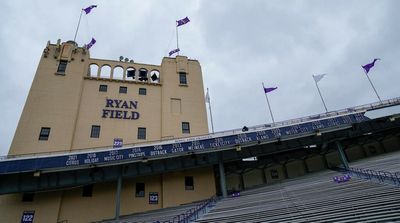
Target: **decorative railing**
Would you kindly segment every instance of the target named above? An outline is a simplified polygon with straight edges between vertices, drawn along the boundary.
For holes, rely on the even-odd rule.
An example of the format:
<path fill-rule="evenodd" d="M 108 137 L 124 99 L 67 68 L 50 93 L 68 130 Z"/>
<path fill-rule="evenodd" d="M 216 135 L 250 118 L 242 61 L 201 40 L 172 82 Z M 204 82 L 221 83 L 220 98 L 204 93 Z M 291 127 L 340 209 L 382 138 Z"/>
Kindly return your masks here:
<path fill-rule="evenodd" d="M 389 184 L 397 186 L 400 186 L 400 172 L 394 172 L 374 170 L 369 169 L 355 168 L 343 169 L 345 168 L 338 168 L 338 170 L 342 172 L 346 172 L 351 175 L 363 180 L 367 180 L 372 182 L 384 184 Z"/>
<path fill-rule="evenodd" d="M 207 209 L 207 208 L 216 203 L 217 199 L 216 197 L 213 197 L 209 199 L 185 211 L 185 213 L 179 214 L 175 216 L 171 219 L 170 220 L 162 221 L 162 223 L 188 223 L 197 220 L 202 214 L 206 213 Z M 155 221 L 155 223 L 160 223 L 160 221 Z"/>

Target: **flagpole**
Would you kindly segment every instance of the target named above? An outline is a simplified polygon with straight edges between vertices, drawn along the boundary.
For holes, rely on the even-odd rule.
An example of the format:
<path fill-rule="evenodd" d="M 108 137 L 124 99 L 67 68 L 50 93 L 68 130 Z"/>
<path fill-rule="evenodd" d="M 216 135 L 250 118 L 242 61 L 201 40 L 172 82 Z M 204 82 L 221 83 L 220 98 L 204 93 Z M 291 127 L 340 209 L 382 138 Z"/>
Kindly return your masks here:
<path fill-rule="evenodd" d="M 213 122 L 212 114 L 211 105 L 209 93 L 209 89 L 207 88 L 208 101 L 209 107 L 210 117 L 211 121 L 212 133 L 214 133 L 214 129 Z"/>
<path fill-rule="evenodd" d="M 370 83 L 372 87 L 380 102 L 382 103 L 382 101 L 375 88 L 370 78 L 369 77 L 367 72 L 365 72 L 366 74 L 366 76 Z"/>
<path fill-rule="evenodd" d="M 78 23 L 75 34 L 73 42 L 74 41 L 75 42 L 78 31 L 80 24 L 81 19 L 83 11 L 82 9 L 81 11 Z"/>
<path fill-rule="evenodd" d="M 179 40 L 178 35 L 178 26 L 176 23 L 176 37 L 177 45 L 177 49 L 179 49 L 179 41 L 178 38 Z M 179 51 L 177 53 L 179 56 Z"/>
<path fill-rule="evenodd" d="M 275 124 L 275 123 L 273 115 L 270 104 L 268 98 L 267 93 L 265 93 L 267 103 L 270 113 L 274 126 Z M 263 89 L 264 91 L 265 88 L 264 83 L 262 83 Z"/>
<path fill-rule="evenodd" d="M 322 101 L 325 109 L 328 114 L 328 110 L 324 100 L 321 93 L 318 85 L 316 79 L 315 81 L 315 77 L 314 80 L 319 94 Z M 314 75 L 313 76 L 314 78 Z"/>

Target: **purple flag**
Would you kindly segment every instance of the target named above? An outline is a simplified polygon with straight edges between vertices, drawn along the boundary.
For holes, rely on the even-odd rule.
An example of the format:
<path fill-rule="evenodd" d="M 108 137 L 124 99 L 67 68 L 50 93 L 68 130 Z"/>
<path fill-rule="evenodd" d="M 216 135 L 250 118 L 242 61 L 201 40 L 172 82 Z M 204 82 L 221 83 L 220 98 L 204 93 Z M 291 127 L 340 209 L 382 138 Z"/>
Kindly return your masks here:
<path fill-rule="evenodd" d="M 264 86 L 264 92 L 267 93 L 268 93 L 277 89 L 277 87 L 265 88 Z"/>
<path fill-rule="evenodd" d="M 381 60 L 379 58 L 375 58 L 373 61 L 373 62 L 370 63 L 363 66 L 362 67 L 365 71 L 367 75 L 369 71 L 374 65 L 377 60 Z"/>
<path fill-rule="evenodd" d="M 177 27 L 178 27 L 187 23 L 191 21 L 188 19 L 190 18 L 186 17 L 184 18 L 175 22 L 177 22 Z"/>
<path fill-rule="evenodd" d="M 172 49 L 169 53 L 169 56 L 173 55 L 175 53 L 180 52 L 180 49 L 178 48 L 173 50 Z"/>
<path fill-rule="evenodd" d="M 81 10 L 85 11 L 86 14 L 89 14 L 90 13 L 92 9 L 97 7 L 97 5 L 92 5 L 84 9 Z"/>
<path fill-rule="evenodd" d="M 86 45 L 86 48 L 89 50 L 96 42 L 96 41 L 93 37 L 90 42 Z"/>

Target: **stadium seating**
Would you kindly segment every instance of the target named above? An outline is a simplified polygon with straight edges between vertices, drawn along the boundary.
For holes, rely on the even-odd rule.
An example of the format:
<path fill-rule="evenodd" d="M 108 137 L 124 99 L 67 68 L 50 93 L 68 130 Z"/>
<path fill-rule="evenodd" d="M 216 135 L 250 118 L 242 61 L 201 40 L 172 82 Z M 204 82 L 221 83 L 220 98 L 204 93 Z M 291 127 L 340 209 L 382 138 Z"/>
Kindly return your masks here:
<path fill-rule="evenodd" d="M 395 222 L 400 221 L 400 188 L 392 185 L 378 184 L 353 177 L 345 181 L 335 181 L 334 177 L 342 174 L 331 170 L 326 170 L 321 172 L 310 174 L 294 179 L 288 179 L 272 185 L 267 185 L 236 193 L 227 198 L 221 199 L 195 222 L 199 223 L 220 222 L 342 222 Z M 156 222 L 191 222 L 176 218 L 199 205 L 205 205 L 205 201 L 170 208 L 161 209 L 122 217 L 118 220 L 101 221 L 105 223 Z M 384 171 L 399 172 L 400 168 L 400 152 L 395 152 L 351 163 L 351 167 L 376 169 Z"/>
<path fill-rule="evenodd" d="M 378 171 L 399 172 L 400 170 L 400 152 L 390 152 L 392 153 L 388 153 L 377 156 L 364 159 L 354 162 L 351 163 L 351 167 L 355 168 L 372 169 Z"/>
<path fill-rule="evenodd" d="M 223 199 L 217 203 L 215 207 L 208 213 L 195 222 L 197 223 L 214 222 L 366 222 L 389 221 L 400 220 L 400 189 L 394 186 L 375 184 L 359 180 L 354 178 L 349 181 L 341 183 L 334 182 L 333 177 L 339 173 L 328 170 L 270 186 L 266 186 L 242 192 L 239 197 L 232 197 Z"/>
<path fill-rule="evenodd" d="M 144 212 L 131 215 L 123 216 L 118 220 L 106 220 L 98 222 L 99 223 L 153 223 L 176 222 L 186 222 L 190 219 L 195 219 L 195 216 L 190 217 L 191 213 L 195 213 L 196 216 L 197 217 L 205 212 L 207 207 L 211 204 L 216 200 L 212 198 L 207 200 L 195 202 L 174 207 L 167 208 Z M 196 213 L 195 210 L 200 211 Z"/>
<path fill-rule="evenodd" d="M 270 186 L 266 186 L 242 192 L 239 196 L 221 199 L 211 211 L 195 222 L 309 222 L 383 222 L 400 220 L 400 189 L 391 185 L 383 185 L 367 182 L 353 178 L 348 181 L 339 183 L 334 181 L 333 177 L 339 173 L 329 170 L 318 173 L 309 175 Z M 351 167 L 374 169 L 384 171 L 398 172 L 400 169 L 400 152 L 375 157 L 357 162 L 351 164 Z"/>

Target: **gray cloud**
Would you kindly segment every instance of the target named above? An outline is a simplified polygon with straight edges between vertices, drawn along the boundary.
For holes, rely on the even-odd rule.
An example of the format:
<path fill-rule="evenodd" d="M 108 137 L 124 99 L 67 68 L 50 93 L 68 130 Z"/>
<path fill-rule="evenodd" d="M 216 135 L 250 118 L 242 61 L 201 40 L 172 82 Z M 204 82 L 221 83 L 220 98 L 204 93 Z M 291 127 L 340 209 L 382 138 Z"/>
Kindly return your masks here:
<path fill-rule="evenodd" d="M 382 58 L 373 69 L 370 76 L 383 99 L 398 97 L 399 68 L 396 61 L 399 56 L 399 2 L 394 0 L 372 1 L 347 0 L 333 1 L 235 1 L 96 1 L 89 2 L 5 0 L 0 2 L 0 68 L 2 112 L 4 121 L 0 128 L 1 137 L 0 154 L 6 154 L 8 150 L 43 49 L 48 39 L 54 42 L 59 38 L 65 41 L 73 38 L 80 8 L 95 3 L 99 5 L 91 14 L 83 17 L 77 40 L 81 46 L 95 36 L 97 42 L 90 52 L 93 58 L 116 59 L 121 55 L 142 63 L 159 64 L 169 50 L 176 47 L 174 20 L 190 16 L 191 22 L 179 30 L 181 53 L 199 60 L 202 66 L 205 87 L 209 87 L 216 131 L 271 122 L 261 85 L 262 81 L 268 86 L 278 86 L 277 90 L 268 95 L 277 121 L 324 112 L 311 75 L 323 73 L 328 74 L 319 84 L 328 106 L 332 110 L 372 102 L 377 100 L 360 66 L 369 62 L 376 57 Z"/>

